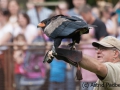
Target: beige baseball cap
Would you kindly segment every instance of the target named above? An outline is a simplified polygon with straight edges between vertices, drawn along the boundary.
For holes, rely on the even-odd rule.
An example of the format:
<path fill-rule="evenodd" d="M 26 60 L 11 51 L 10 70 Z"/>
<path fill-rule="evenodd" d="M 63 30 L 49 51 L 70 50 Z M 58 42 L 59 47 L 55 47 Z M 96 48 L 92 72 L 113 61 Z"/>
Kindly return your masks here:
<path fill-rule="evenodd" d="M 91 44 L 95 47 L 99 47 L 99 45 L 106 47 L 114 47 L 118 49 L 119 51 L 120 49 L 120 40 L 112 36 L 108 36 L 104 38 L 98 42 L 94 42 Z"/>

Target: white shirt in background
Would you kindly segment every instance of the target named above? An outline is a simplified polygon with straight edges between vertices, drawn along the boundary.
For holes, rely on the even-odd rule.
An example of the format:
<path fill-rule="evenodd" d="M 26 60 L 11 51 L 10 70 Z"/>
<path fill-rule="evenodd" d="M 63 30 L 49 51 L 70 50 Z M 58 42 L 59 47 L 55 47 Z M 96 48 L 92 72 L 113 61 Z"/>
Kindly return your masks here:
<path fill-rule="evenodd" d="M 31 43 L 32 42 L 31 38 L 32 40 L 34 36 L 34 39 L 38 34 L 38 32 L 37 27 L 31 24 L 28 24 L 25 30 L 22 30 L 22 28 L 20 26 L 15 29 L 14 32 L 14 37 L 15 37 L 19 34 L 24 34 L 26 39 L 28 43 Z"/>
<path fill-rule="evenodd" d="M 0 42 L 3 37 L 4 39 L 5 34 L 8 33 L 13 34 L 13 29 L 12 25 L 8 23 L 9 24 L 7 24 L 2 28 L 0 30 Z M 2 53 L 1 50 L 6 50 L 8 48 L 5 46 L 0 46 L 0 55 Z M 11 39 L 10 38 L 10 40 L 11 40 Z"/>

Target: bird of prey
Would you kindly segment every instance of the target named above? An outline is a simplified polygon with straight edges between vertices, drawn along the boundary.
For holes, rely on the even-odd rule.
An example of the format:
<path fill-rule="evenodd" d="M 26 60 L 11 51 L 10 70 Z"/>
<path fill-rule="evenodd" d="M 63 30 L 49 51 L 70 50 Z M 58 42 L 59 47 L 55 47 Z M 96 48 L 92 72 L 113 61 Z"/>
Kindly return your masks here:
<path fill-rule="evenodd" d="M 70 48 L 72 49 L 74 47 L 75 43 L 78 43 L 79 45 L 80 40 L 80 36 L 83 34 L 89 33 L 89 25 L 82 19 L 76 16 L 69 17 L 69 16 L 60 15 L 56 15 L 56 16 L 51 17 L 44 20 L 39 23 L 37 27 L 41 27 L 46 35 L 54 40 L 54 45 L 52 50 L 55 52 L 55 50 L 61 43 L 62 39 L 67 38 L 68 38 L 72 39 L 72 43 L 69 44 Z"/>

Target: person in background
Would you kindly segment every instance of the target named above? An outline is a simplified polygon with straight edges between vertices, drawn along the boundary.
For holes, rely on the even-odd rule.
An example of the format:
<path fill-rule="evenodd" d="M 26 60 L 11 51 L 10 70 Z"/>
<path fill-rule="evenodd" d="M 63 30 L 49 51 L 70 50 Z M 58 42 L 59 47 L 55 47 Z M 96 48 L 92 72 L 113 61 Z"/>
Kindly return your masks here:
<path fill-rule="evenodd" d="M 30 18 L 30 23 L 36 25 L 36 27 L 38 23 L 43 20 L 47 18 L 51 15 L 52 11 L 49 9 L 45 7 L 39 5 L 39 6 L 35 4 L 42 3 L 46 2 L 44 1 L 46 0 L 33 0 L 34 6 L 36 6 L 32 9 L 27 11 L 27 13 Z"/>
<path fill-rule="evenodd" d="M 34 3 L 34 8 L 31 9 L 27 11 L 27 15 L 28 15 L 30 19 L 30 23 L 36 26 L 37 28 L 38 23 L 47 18 L 52 14 L 52 10 L 49 9 L 43 6 L 37 5 L 39 3 L 43 3 L 46 1 L 44 0 L 32 0 L 32 3 Z M 38 29 L 38 34 L 43 36 L 43 39 L 45 37 L 46 38 L 48 37 L 44 34 L 43 33 L 41 30 L 43 29 L 40 29 L 42 28 Z"/>
<path fill-rule="evenodd" d="M 4 61 L 5 57 L 5 53 L 3 53 L 3 50 L 6 50 L 8 48 L 5 46 L 1 46 L 2 45 L 6 44 L 7 43 L 11 40 L 12 36 L 12 30 L 13 32 L 12 24 L 11 26 L 8 22 L 10 14 L 8 10 L 6 9 L 1 8 L 0 10 L 0 74 L 1 75 L 0 79 L 1 83 L 0 87 L 2 87 L 0 89 L 3 90 L 5 89 L 5 84 L 2 82 L 5 80 L 4 76 L 5 76 L 4 72 L 4 68 L 5 62 Z M 4 0 L 1 1 L 4 2 Z M 0 6 L 1 7 L 1 4 Z"/>
<path fill-rule="evenodd" d="M 8 41 L 9 43 L 12 37 L 13 32 L 13 28 L 11 24 L 9 22 L 10 12 L 6 9 L 0 9 L 0 45 L 3 45 L 7 43 Z M 6 47 L 5 46 L 1 46 L 0 49 L 6 49 Z"/>
<path fill-rule="evenodd" d="M 95 31 L 95 37 L 98 41 L 99 40 L 108 35 L 108 32 L 107 32 L 105 24 L 99 19 L 95 18 L 92 13 L 91 8 L 89 5 L 83 5 L 85 6 L 81 6 L 79 10 L 79 13 L 87 23 L 92 25 L 96 25 L 96 27 L 94 27 Z"/>
<path fill-rule="evenodd" d="M 35 25 L 30 24 L 30 20 L 28 15 L 26 13 L 22 12 L 21 11 L 18 15 L 18 21 L 19 27 L 17 27 L 14 31 L 14 36 L 18 36 L 16 35 L 21 34 L 25 35 L 25 37 L 27 41 L 28 44 L 31 44 L 32 42 L 38 34 L 37 33 L 37 27 L 33 26 Z"/>
<path fill-rule="evenodd" d="M 118 19 L 117 19 L 119 27 L 120 25 L 120 0 L 116 3 L 116 4 L 114 8 L 115 11 L 118 15 Z"/>
<path fill-rule="evenodd" d="M 39 46 L 34 45 L 30 46 L 32 45 L 29 46 L 28 47 L 25 53 L 24 61 L 20 68 L 20 71 L 22 75 L 20 80 L 21 90 L 43 90 L 45 89 L 41 89 L 41 87 L 44 83 L 46 78 L 46 67 L 44 63 L 43 64 L 44 52 L 45 52 L 44 49 L 45 46 L 43 46 L 39 45 Z M 41 38 L 34 39 L 32 42 L 32 44 L 39 42 L 38 43 L 44 42 L 43 41 L 41 37 L 40 37 Z"/>
<path fill-rule="evenodd" d="M 67 90 L 65 88 L 65 84 L 66 70 L 66 63 L 62 61 L 58 60 L 55 58 L 54 59 L 50 64 L 50 77 L 49 82 L 50 80 L 49 89 L 50 90 Z"/>
<path fill-rule="evenodd" d="M 30 18 L 30 23 L 36 26 L 37 28 L 38 23 L 47 18 L 52 14 L 52 10 L 49 9 L 44 6 L 36 5 L 39 3 L 43 3 L 46 1 L 44 0 L 32 0 L 32 3 L 34 3 L 34 8 L 27 11 L 27 13 Z M 45 42 L 48 37 L 42 32 L 42 28 L 39 29 L 38 30 L 38 35 L 36 39 L 42 36 L 42 37 L 44 40 Z M 45 88 L 44 89 L 46 88 L 44 87 L 49 88 L 47 87 L 46 86 L 48 82 L 47 79 L 48 81 L 49 75 L 49 70 L 47 73 L 47 78 L 45 83 L 41 88 Z M 45 84 L 45 87 L 44 86 Z"/>
<path fill-rule="evenodd" d="M 65 84 L 65 90 L 75 90 L 75 86 L 74 73 L 74 67 L 73 66 L 69 67 L 69 65 L 68 63 L 67 66 L 68 67 L 70 68 L 68 69 L 67 68 L 66 75 L 66 80 L 64 84 Z M 51 16 L 58 15 L 62 15 L 60 14 L 68 16 L 68 12 L 67 14 L 68 10 L 68 6 L 67 3 L 63 2 L 65 3 L 63 3 L 57 4 L 59 5 L 55 8 L 55 12 L 52 14 L 51 15 Z M 62 40 L 64 45 L 64 43 L 69 43 L 70 41 L 70 39 L 64 39 Z M 63 90 L 64 90 L 64 89 L 63 88 Z"/>
<path fill-rule="evenodd" d="M 8 5 L 8 0 L 1 0 L 0 3 L 0 8 L 3 9 L 7 9 Z"/>
<path fill-rule="evenodd" d="M 17 17 L 20 7 L 19 6 L 19 2 L 18 4 L 17 0 L 10 0 L 8 4 L 8 11 L 9 9 L 11 16 L 10 14 L 9 23 L 11 23 L 14 29 L 17 27 L 18 27 L 18 21 L 17 23 L 18 18 Z"/>
<path fill-rule="evenodd" d="M 78 16 L 79 16 L 79 9 L 81 5 L 85 5 L 86 4 L 86 0 L 72 0 L 72 2 L 74 6 L 73 8 L 68 11 L 68 15 L 71 16 L 75 16 L 73 15 Z"/>
<path fill-rule="evenodd" d="M 28 2 L 26 4 L 27 10 L 32 10 L 34 7 L 34 3 L 33 5 L 32 0 L 28 0 Z"/>
<path fill-rule="evenodd" d="M 113 36 L 117 36 L 118 31 L 117 28 L 118 24 L 117 23 L 117 14 L 115 14 L 113 10 L 112 11 L 113 7 L 112 4 L 106 3 L 106 4 L 102 10 L 101 13 L 102 17 L 101 15 L 101 20 L 105 23 L 107 30 L 108 34 Z"/>
<path fill-rule="evenodd" d="M 67 14 L 68 10 L 68 6 L 67 2 L 62 2 L 60 3 L 56 6 L 54 11 L 53 12 L 50 16 L 51 17 L 58 15 L 63 15 L 68 16 L 68 12 Z"/>
<path fill-rule="evenodd" d="M 94 28 L 92 27 L 91 26 L 88 34 L 86 34 L 82 35 L 81 40 L 80 48 L 81 48 L 82 53 L 90 56 L 96 58 L 96 52 L 95 48 L 91 45 L 91 43 L 97 41 L 94 37 L 95 32 L 94 34 Z M 88 85 L 94 84 L 97 80 L 98 79 L 96 75 L 93 73 L 89 71 L 82 68 L 81 67 L 81 71 L 83 79 L 82 79 L 80 84 L 81 88 L 80 90 L 93 90 L 94 87 L 90 86 L 92 87 L 84 87 L 81 85 L 86 84 L 90 84 Z"/>
<path fill-rule="evenodd" d="M 120 39 L 120 0 L 116 3 L 116 4 L 114 8 L 115 11 L 118 17 L 117 16 L 118 28 L 118 34 L 117 38 Z"/>
<path fill-rule="evenodd" d="M 67 14 L 68 10 L 68 5 L 66 2 L 63 3 L 58 4 L 57 8 L 56 6 L 56 14 L 58 15 L 62 14 L 60 15 L 69 15 Z M 57 12 L 57 10 L 58 10 L 58 11 Z"/>
<path fill-rule="evenodd" d="M 100 11 L 98 7 L 93 7 L 92 9 L 92 13 L 94 17 L 100 19 Z"/>
<path fill-rule="evenodd" d="M 14 50 L 13 57 L 15 62 L 14 65 L 14 73 L 15 75 L 14 76 L 15 78 L 16 90 L 21 90 L 20 87 L 21 89 L 20 80 L 22 75 L 20 69 L 20 68 L 23 63 L 25 55 L 25 51 L 23 51 L 27 49 L 27 46 L 15 46 L 17 45 L 14 46 Z M 27 43 L 24 35 L 22 34 L 17 35 L 14 39 L 13 42 L 15 44 L 22 45 L 23 45 Z"/>

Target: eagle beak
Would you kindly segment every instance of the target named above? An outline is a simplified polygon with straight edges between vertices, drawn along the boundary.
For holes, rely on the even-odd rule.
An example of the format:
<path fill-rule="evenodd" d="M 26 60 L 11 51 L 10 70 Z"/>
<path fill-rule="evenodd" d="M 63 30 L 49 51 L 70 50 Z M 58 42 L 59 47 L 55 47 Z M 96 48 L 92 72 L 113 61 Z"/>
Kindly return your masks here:
<path fill-rule="evenodd" d="M 41 27 L 41 28 L 45 27 L 45 23 L 39 23 L 37 26 L 37 28 Z"/>

